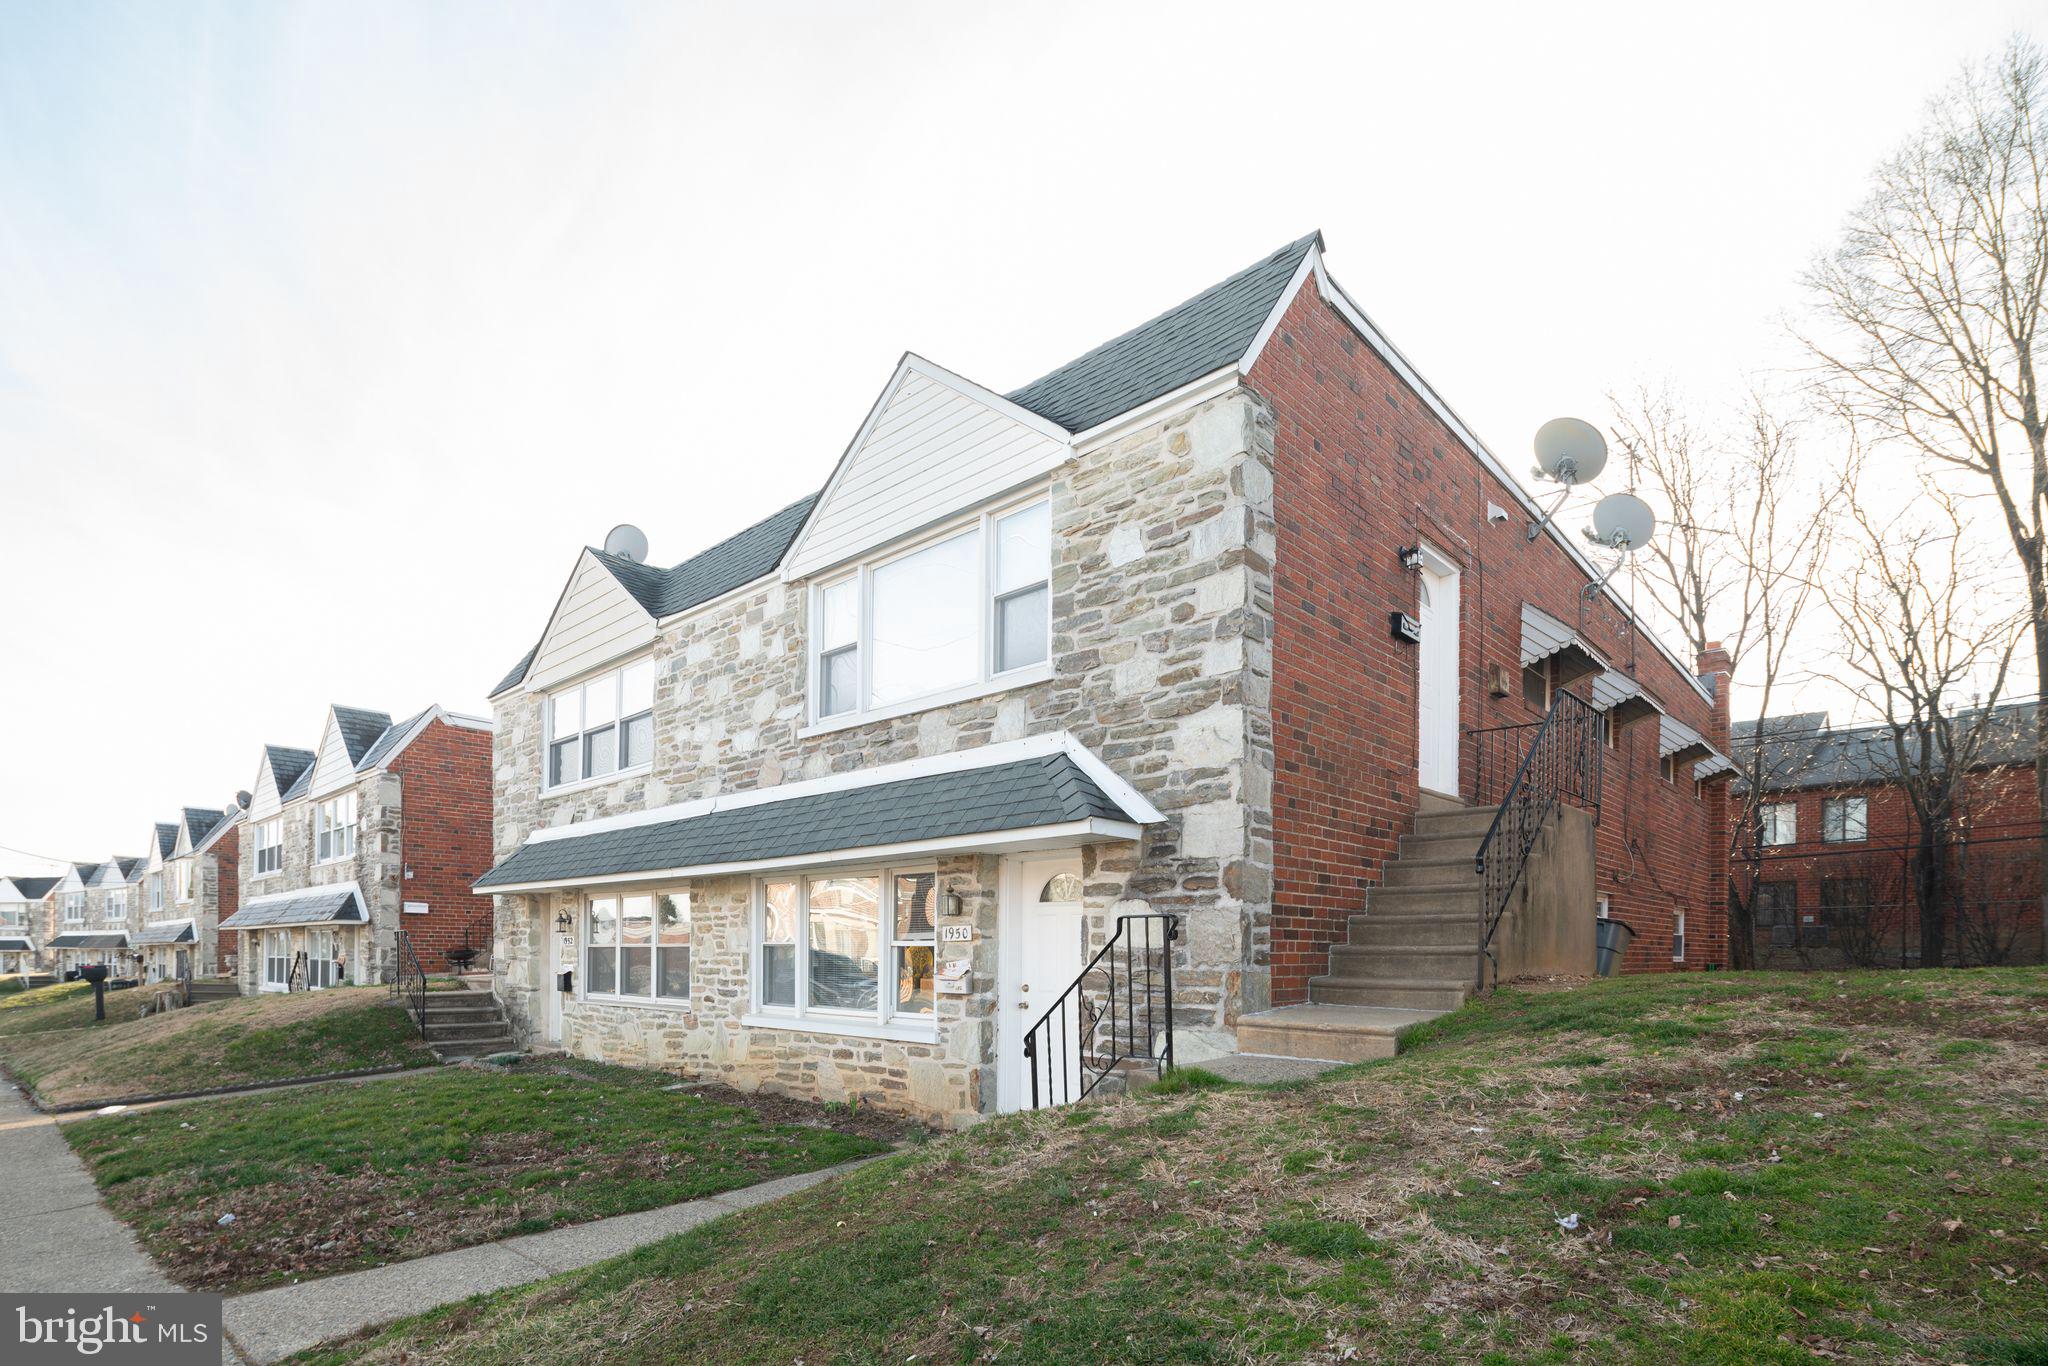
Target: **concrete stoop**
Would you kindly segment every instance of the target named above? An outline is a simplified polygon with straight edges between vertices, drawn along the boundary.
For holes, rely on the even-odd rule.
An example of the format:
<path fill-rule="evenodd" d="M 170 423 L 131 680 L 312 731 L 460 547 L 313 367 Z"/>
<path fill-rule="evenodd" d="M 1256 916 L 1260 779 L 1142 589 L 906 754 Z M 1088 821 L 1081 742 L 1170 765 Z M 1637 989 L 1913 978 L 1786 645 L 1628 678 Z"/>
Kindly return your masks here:
<path fill-rule="evenodd" d="M 1238 1024 L 1239 1053 L 1346 1063 L 1393 1057 L 1398 1050 L 1400 1036 L 1417 1026 L 1446 1012 L 1440 1010 L 1316 1004 L 1277 1008 L 1240 1017 Z"/>
<path fill-rule="evenodd" d="M 430 1047 L 441 1061 L 477 1058 L 519 1050 L 501 1001 L 492 992 L 472 990 L 429 992 L 425 998 L 424 1034 Z"/>

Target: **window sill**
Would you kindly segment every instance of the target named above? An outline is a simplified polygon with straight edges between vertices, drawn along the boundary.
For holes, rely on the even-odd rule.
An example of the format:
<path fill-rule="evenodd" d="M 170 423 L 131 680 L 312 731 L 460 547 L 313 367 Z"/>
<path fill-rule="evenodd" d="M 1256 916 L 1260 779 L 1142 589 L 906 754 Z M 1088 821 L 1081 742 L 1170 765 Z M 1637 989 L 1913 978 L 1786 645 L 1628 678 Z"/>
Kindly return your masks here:
<path fill-rule="evenodd" d="M 539 794 L 543 799 L 601 788 L 634 778 L 648 776 L 653 772 L 651 763 L 554 787 L 544 787 Z"/>
<path fill-rule="evenodd" d="M 693 1014 L 692 1000 L 686 999 L 671 1000 L 587 994 L 574 997 L 577 1004 L 613 1006 L 656 1011 L 678 1015 Z"/>
<path fill-rule="evenodd" d="M 859 1019 L 758 1012 L 743 1014 L 739 1023 L 746 1027 L 823 1034 L 935 1045 L 940 1041 L 936 1024 L 924 1025 L 883 1024 Z"/>
<path fill-rule="evenodd" d="M 1053 676 L 1053 666 L 1051 660 L 980 681 L 884 707 L 818 719 L 798 731 L 798 738 L 808 738 L 1008 692 L 1050 681 Z"/>

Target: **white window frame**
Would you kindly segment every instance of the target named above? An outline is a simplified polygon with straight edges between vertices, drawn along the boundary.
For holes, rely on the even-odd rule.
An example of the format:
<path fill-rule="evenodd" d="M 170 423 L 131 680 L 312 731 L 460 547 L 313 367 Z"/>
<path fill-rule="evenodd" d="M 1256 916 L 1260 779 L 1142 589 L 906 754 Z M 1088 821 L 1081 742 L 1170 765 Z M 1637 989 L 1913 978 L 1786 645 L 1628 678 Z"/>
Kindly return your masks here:
<path fill-rule="evenodd" d="M 117 917 L 125 919 L 127 912 L 127 900 L 126 887 L 115 889 L 111 889 L 107 892 L 103 901 L 101 919 L 105 920 Z"/>
<path fill-rule="evenodd" d="M 1822 799 L 1822 839 L 1824 843 L 1863 843 L 1868 841 L 1868 796 L 1839 796 Z M 1850 834 L 1851 822 L 1849 817 L 1853 810 L 1855 833 Z"/>
<path fill-rule="evenodd" d="M 314 804 L 312 829 L 314 861 L 316 865 L 336 863 L 352 858 L 356 851 L 359 814 L 358 793 L 344 792 Z"/>
<path fill-rule="evenodd" d="M 1762 803 L 1758 809 L 1758 840 L 1761 847 L 1786 847 L 1798 844 L 1797 802 L 1792 801 Z"/>
<path fill-rule="evenodd" d="M 644 653 L 572 682 L 548 690 L 541 698 L 541 790 L 550 794 L 609 784 L 652 771 L 656 742 L 656 696 L 659 680 L 659 662 L 652 653 Z M 615 758 L 623 755 L 626 723 L 645 715 L 649 721 L 648 760 L 639 764 L 615 767 L 604 774 L 582 776 L 588 760 L 589 715 L 588 690 L 608 684 L 613 689 L 614 713 L 612 719 L 595 729 L 611 728 L 615 735 Z M 576 734 L 578 777 L 552 783 L 554 748 L 559 738 L 554 732 L 555 700 L 573 691 L 579 694 L 578 714 L 581 727 Z M 627 670 L 644 663 L 651 671 L 648 708 L 624 713 L 623 678 Z"/>
<path fill-rule="evenodd" d="M 262 970 L 259 986 L 263 991 L 285 991 L 289 989 L 290 971 L 293 958 L 292 935 L 290 929 L 264 930 L 260 947 Z M 281 957 L 272 953 L 273 942 L 281 942 L 283 946 Z M 282 963 L 281 975 L 273 975 L 272 965 Z"/>
<path fill-rule="evenodd" d="M 283 869 L 283 855 L 284 825 L 282 814 L 253 824 L 253 842 L 252 879 L 275 875 Z M 270 866 L 265 868 L 266 854 L 271 854 Z M 272 838 L 266 843 L 266 833 Z"/>
<path fill-rule="evenodd" d="M 579 899 L 575 975 L 577 999 L 596 1003 L 654 1008 L 680 1012 L 693 1011 L 695 991 L 699 981 L 694 904 L 689 883 L 653 888 L 637 888 L 586 894 Z M 624 975 L 620 951 L 623 947 L 623 901 L 630 896 L 657 898 L 665 895 L 674 897 L 682 904 L 688 935 L 683 946 L 689 950 L 690 960 L 685 994 L 680 997 L 662 996 L 658 991 L 660 968 L 659 949 L 678 946 L 664 943 L 660 937 L 658 914 L 649 948 L 649 995 L 628 994 L 622 991 L 596 992 L 590 989 L 588 965 L 590 951 L 594 946 L 590 943 L 591 907 L 596 901 L 608 901 L 614 904 L 614 942 L 611 946 L 614 962 L 614 983 L 623 983 Z"/>
<path fill-rule="evenodd" d="M 1049 491 L 1042 488 L 950 522 L 888 552 L 813 582 L 807 596 L 807 724 L 804 736 L 903 715 L 1040 682 L 1052 677 L 1051 639 L 1053 618 L 1051 585 L 1054 538 Z M 877 570 L 969 533 L 978 537 L 976 597 L 979 605 L 978 671 L 971 679 L 893 702 L 873 705 L 873 576 Z M 849 582 L 856 583 L 856 704 L 849 709 L 824 715 L 823 595 L 829 590 Z M 999 595 L 995 591 L 997 546 L 994 526 L 1005 518 L 1043 504 L 1047 508 L 1048 544 L 1046 578 Z M 997 602 L 1035 589 L 1042 581 L 1047 598 L 1045 653 L 1041 659 L 1005 670 L 997 670 Z"/>
<path fill-rule="evenodd" d="M 759 1027 L 791 1028 L 926 1042 L 936 1042 L 939 1013 L 935 978 L 938 966 L 938 924 L 943 916 L 945 890 L 934 863 L 912 863 L 826 869 L 795 869 L 756 877 L 752 895 L 749 1008 L 741 1023 Z M 874 878 L 881 888 L 877 906 L 878 920 L 877 1007 L 871 1011 L 854 1011 L 810 1005 L 810 883 L 818 879 Z M 792 1006 L 763 1002 L 766 892 L 769 883 L 793 882 L 798 889 L 794 933 L 796 967 Z M 932 1013 L 896 1013 L 897 949 L 931 945 L 935 977 Z M 900 876 L 929 876 L 933 878 L 933 935 L 897 938 L 895 884 Z"/>
<path fill-rule="evenodd" d="M 175 863 L 175 899 L 180 904 L 188 903 L 192 899 L 193 883 L 193 865 L 190 859 L 183 859 Z"/>
<path fill-rule="evenodd" d="M 162 871 L 149 874 L 149 898 L 148 907 L 149 913 L 153 916 L 161 913 L 164 907 L 164 888 Z"/>
<path fill-rule="evenodd" d="M 1672 962 L 1685 962 L 1686 942 L 1686 911 L 1677 909 L 1674 914 L 1674 923 L 1672 947 Z"/>
<path fill-rule="evenodd" d="M 64 893 L 62 909 L 62 919 L 66 922 L 80 922 L 84 921 L 87 904 L 87 894 L 81 890 Z"/>

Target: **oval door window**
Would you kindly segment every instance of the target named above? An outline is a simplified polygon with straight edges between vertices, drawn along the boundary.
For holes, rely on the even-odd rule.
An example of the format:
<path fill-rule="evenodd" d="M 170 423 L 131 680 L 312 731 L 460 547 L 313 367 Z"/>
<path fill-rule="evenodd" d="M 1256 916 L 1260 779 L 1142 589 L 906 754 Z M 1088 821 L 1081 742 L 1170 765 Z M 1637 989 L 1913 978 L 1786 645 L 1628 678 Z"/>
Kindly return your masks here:
<path fill-rule="evenodd" d="M 1082 879 L 1076 873 L 1062 872 L 1049 879 L 1042 889 L 1040 900 L 1045 903 L 1070 903 L 1082 900 Z"/>

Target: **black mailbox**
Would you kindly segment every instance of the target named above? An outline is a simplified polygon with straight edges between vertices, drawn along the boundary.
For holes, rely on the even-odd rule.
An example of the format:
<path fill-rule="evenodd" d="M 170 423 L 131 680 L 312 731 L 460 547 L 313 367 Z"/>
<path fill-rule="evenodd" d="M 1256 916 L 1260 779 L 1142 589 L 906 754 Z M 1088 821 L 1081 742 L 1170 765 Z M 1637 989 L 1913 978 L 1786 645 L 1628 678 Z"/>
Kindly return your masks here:
<path fill-rule="evenodd" d="M 558 990 L 563 993 L 569 993 L 573 991 L 573 970 L 563 970 L 558 975 Z"/>

